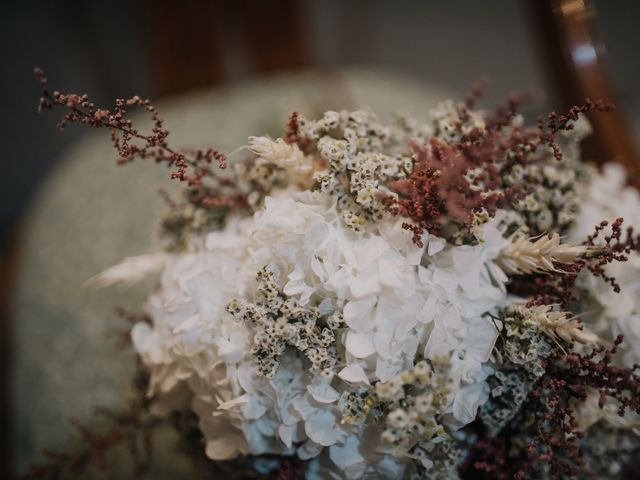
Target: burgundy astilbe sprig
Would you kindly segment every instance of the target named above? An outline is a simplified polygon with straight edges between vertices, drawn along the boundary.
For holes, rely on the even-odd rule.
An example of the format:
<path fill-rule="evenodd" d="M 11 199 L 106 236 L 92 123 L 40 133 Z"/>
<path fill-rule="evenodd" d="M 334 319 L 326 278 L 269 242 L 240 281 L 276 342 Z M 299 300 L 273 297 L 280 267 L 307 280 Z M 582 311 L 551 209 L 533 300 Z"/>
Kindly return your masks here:
<path fill-rule="evenodd" d="M 620 367 L 612 364 L 612 360 L 623 341 L 623 335 L 619 335 L 611 348 L 597 347 L 587 354 L 570 353 L 564 357 L 565 362 L 553 362 L 548 366 L 547 374 L 554 377 L 565 379 L 571 389 L 572 393 L 576 398 L 586 399 L 588 388 L 597 389 L 600 393 L 599 407 L 603 408 L 609 398 L 616 399 L 618 406 L 618 415 L 623 416 L 627 410 L 640 414 L 640 364 L 635 364 L 631 367 Z"/>
<path fill-rule="evenodd" d="M 407 179 L 395 181 L 391 188 L 400 196 L 397 200 L 389 196 L 384 199 L 391 213 L 411 219 L 413 223 L 404 223 L 403 228 L 413 232 L 413 242 L 422 247 L 421 237 L 424 231 L 441 235 L 443 218 L 463 226 L 472 224 L 474 214 L 485 211 L 492 216 L 497 209 L 521 197 L 524 189 L 505 186 L 500 165 L 504 158 L 524 163 L 524 155 L 517 154 L 519 146 L 529 141 L 533 132 L 514 127 L 510 133 L 505 135 L 502 128 L 515 115 L 516 107 L 529 99 L 527 95 L 511 96 L 506 107 L 500 107 L 492 114 L 485 117 L 486 128 L 482 129 L 471 125 L 472 120 L 469 111 L 481 97 L 489 84 L 485 79 L 473 85 L 465 100 L 456 107 L 459 120 L 451 126 L 459 138 L 458 142 L 447 143 L 432 137 L 427 145 L 414 145 L 416 160 L 413 171 Z M 473 169 L 476 173 L 472 179 L 468 175 Z"/>
<path fill-rule="evenodd" d="M 465 95 L 464 98 L 463 105 L 457 108 L 462 108 L 471 109 L 475 107 L 478 102 L 483 96 L 489 87 L 490 85 L 490 80 L 486 77 L 482 77 L 477 81 L 472 84 L 471 87 Z"/>
<path fill-rule="evenodd" d="M 99 433 L 91 430 L 75 418 L 69 421 L 80 435 L 86 446 L 80 451 L 76 453 L 66 453 L 44 449 L 43 454 L 50 460 L 46 463 L 30 465 L 27 472 L 20 477 L 24 479 L 49 479 L 60 478 L 64 474 L 76 474 L 82 472 L 87 465 L 95 465 L 102 470 L 106 470 L 106 454 L 113 448 L 123 443 L 124 437 L 120 429 L 114 426 L 104 432 Z"/>
<path fill-rule="evenodd" d="M 485 212 L 492 217 L 498 208 L 502 208 L 523 197 L 535 185 L 524 182 L 520 185 L 509 185 L 504 179 L 516 165 L 526 166 L 549 158 L 549 151 L 560 161 L 562 154 L 556 140 L 558 132 L 572 130 L 580 114 L 595 110 L 608 111 L 614 107 L 601 101 L 585 100 L 584 104 L 572 107 L 567 114 L 561 116 L 552 111 L 546 118 L 539 119 L 536 127 L 522 127 L 512 122 L 520 105 L 532 101 L 535 97 L 532 93 L 513 94 L 493 112 L 483 115 L 484 128 L 474 125 L 468 109 L 478 101 L 486 85 L 482 82 L 474 87 L 463 103 L 457 106 L 458 120 L 451 125 L 453 142 L 432 138 L 427 145 L 415 145 L 416 159 L 414 169 L 407 179 L 397 181 L 392 186 L 392 190 L 399 195 L 397 199 L 388 196 L 384 200 L 389 210 L 413 221 L 404 224 L 404 228 L 413 232 L 413 241 L 420 246 L 423 231 L 447 236 L 453 232 L 442 232 L 445 219 L 450 231 L 452 224 L 467 228 L 472 224 L 475 215 Z"/>
<path fill-rule="evenodd" d="M 626 411 L 640 413 L 640 364 L 628 368 L 612 365 L 612 359 L 624 338 L 620 334 L 611 348 L 597 347 L 587 354 L 570 353 L 566 355 L 559 355 L 549 361 L 545 375 L 531 393 L 532 398 L 539 401 L 540 408 L 536 410 L 537 432 L 530 444 L 530 452 L 536 452 L 533 459 L 550 461 L 551 478 L 562 478 L 578 474 L 586 468 L 578 439 L 586 434 L 578 430 L 575 404 L 586 400 L 590 388 L 600 392 L 599 405 L 602 409 L 609 399 L 615 399 L 618 406 L 618 414 L 623 417 Z"/>
<path fill-rule="evenodd" d="M 411 219 L 415 224 L 405 223 L 403 228 L 413 231 L 414 242 L 421 247 L 421 235 L 425 230 L 435 234 L 440 233 L 442 226 L 439 220 L 446 215 L 449 220 L 462 225 L 472 224 L 474 214 L 484 209 L 491 215 L 514 193 L 509 189 L 498 191 L 502 181 L 497 168 L 489 156 L 484 156 L 479 150 L 480 146 L 470 142 L 463 145 L 449 145 L 432 137 L 427 147 L 416 147 L 417 162 L 409 178 L 393 182 L 393 190 L 400 195 L 398 201 L 390 198 L 387 201 L 391 212 Z M 466 176 L 469 170 L 478 166 L 483 169 L 472 182 Z"/>
<path fill-rule="evenodd" d="M 289 144 L 297 144 L 298 146 L 303 152 L 308 153 L 308 149 L 312 141 L 300 134 L 300 114 L 297 112 L 292 112 L 287 121 L 285 133 L 283 137 L 284 141 Z"/>

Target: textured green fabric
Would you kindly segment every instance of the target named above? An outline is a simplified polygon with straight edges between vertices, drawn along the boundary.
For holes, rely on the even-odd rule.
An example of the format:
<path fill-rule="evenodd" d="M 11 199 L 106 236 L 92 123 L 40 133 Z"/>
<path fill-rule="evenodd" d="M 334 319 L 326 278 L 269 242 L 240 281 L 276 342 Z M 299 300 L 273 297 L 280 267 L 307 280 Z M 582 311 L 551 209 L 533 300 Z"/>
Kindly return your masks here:
<path fill-rule="evenodd" d="M 117 168 L 107 132 L 95 132 L 73 147 L 48 179 L 33 203 L 27 222 L 27 230 L 12 326 L 12 442 L 14 465 L 21 472 L 29 463 L 42 458 L 38 451 L 45 447 L 63 449 L 78 438 L 66 420 L 71 416 L 90 422 L 94 406 L 115 407 L 123 403 L 133 368 L 133 355 L 130 351 L 118 352 L 104 334 L 108 328 L 123 325 L 113 312 L 115 305 L 139 311 L 149 290 L 154 286 L 152 281 L 127 289 L 92 290 L 81 286 L 86 279 L 127 256 L 153 251 L 158 220 L 164 206 L 156 193 L 159 187 L 174 188 L 166 169 L 149 161 Z M 169 139 L 172 145 L 206 146 L 214 145 L 224 151 L 230 151 L 245 143 L 248 135 L 270 134 L 276 136 L 281 133 L 288 114 L 295 110 L 312 116 L 330 108 L 368 106 L 385 118 L 400 108 L 420 118 L 444 96 L 441 90 L 427 89 L 410 79 L 376 72 L 351 70 L 334 74 L 305 74 L 257 80 L 218 90 L 198 92 L 161 102 L 157 105 L 172 133 Z M 189 463 L 175 449 L 176 435 L 168 430 L 157 443 L 155 467 L 150 478 L 176 478 L 189 472 Z M 128 478 L 126 455 L 116 451 L 108 473 L 108 478 Z"/>

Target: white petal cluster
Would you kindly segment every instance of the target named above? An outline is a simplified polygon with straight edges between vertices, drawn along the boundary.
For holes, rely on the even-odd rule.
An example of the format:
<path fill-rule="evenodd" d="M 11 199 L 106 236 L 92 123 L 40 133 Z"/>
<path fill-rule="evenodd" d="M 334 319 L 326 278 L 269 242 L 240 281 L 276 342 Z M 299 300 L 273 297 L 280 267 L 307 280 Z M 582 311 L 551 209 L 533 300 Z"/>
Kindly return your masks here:
<path fill-rule="evenodd" d="M 158 410 L 171 409 L 178 400 L 190 401 L 206 439 L 206 454 L 213 459 L 231 458 L 240 454 L 295 453 L 303 459 L 319 456 L 315 468 L 321 476 L 357 478 L 367 475 L 394 477 L 402 474 L 406 462 L 385 451 L 379 435 L 367 433 L 376 426 L 344 423 L 339 399 L 359 388 L 372 386 L 413 368 L 416 358 L 450 358 L 451 380 L 448 410 L 449 423 L 455 428 L 474 420 L 478 407 L 487 399 L 488 389 L 485 380 L 492 369 L 485 365 L 498 335 L 492 323 L 481 315 L 505 303 L 505 274 L 493 263 L 506 243 L 494 220 L 482 225 L 482 241 L 477 245 L 452 246 L 425 232 L 423 249 L 416 246 L 398 218 L 389 217 L 359 233 L 345 225 L 331 196 L 321 193 L 302 192 L 279 198 L 267 197 L 264 208 L 252 218 L 230 221 L 225 230 L 208 234 L 201 251 L 168 255 L 159 290 L 149 299 L 148 310 L 152 324 L 140 323 L 133 330 L 134 346 L 151 372 L 151 390 L 158 395 Z M 234 297 L 253 301 L 257 298 L 256 273 L 267 265 L 279 280 L 279 290 L 304 306 L 316 306 L 322 315 L 341 313 L 345 322 L 336 335 L 336 347 L 341 359 L 331 375 L 314 371 L 306 359 L 292 348 L 285 350 L 274 378 L 259 375 L 251 351 L 253 336 L 250 325 L 235 320 L 224 308 Z"/>
<path fill-rule="evenodd" d="M 155 407 L 162 411 L 171 409 L 176 399 L 188 399 L 193 394 L 193 407 L 201 416 L 201 426 L 205 432 L 209 429 L 217 432 L 215 437 L 207 437 L 207 453 L 214 458 L 228 458 L 250 450 L 250 446 L 241 429 L 247 423 L 245 415 L 212 415 L 211 411 L 244 395 L 242 362 L 250 345 L 249 333 L 224 311 L 230 297 L 250 293 L 252 265 L 247 261 L 248 237 L 248 222 L 234 222 L 223 232 L 210 234 L 207 240 L 207 248 L 203 251 L 168 256 L 159 290 L 150 297 L 146 307 L 152 323 L 137 323 L 132 332 L 133 345 L 151 372 L 151 393 L 158 395 L 159 403 Z M 252 416 L 251 407 L 256 406 L 246 403 L 247 415 Z M 206 405 L 209 410 L 206 415 L 202 415 Z M 218 441 L 226 436 L 228 441 Z"/>

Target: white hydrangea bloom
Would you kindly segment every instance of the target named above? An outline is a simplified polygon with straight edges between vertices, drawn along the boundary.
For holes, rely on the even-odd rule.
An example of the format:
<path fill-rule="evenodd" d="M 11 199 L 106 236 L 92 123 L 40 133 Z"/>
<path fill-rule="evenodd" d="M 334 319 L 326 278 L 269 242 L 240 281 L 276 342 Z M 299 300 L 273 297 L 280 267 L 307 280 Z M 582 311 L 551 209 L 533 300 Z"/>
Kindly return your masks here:
<path fill-rule="evenodd" d="M 344 225 L 333 199 L 328 194 L 305 192 L 266 198 L 265 208 L 250 219 L 231 221 L 223 231 L 207 234 L 202 251 L 168 256 L 159 291 L 149 299 L 148 310 L 153 324 L 139 323 L 133 330 L 134 345 L 151 372 L 151 390 L 159 395 L 159 409 L 168 410 L 179 392 L 190 391 L 192 408 L 199 416 L 209 458 L 226 460 L 239 454 L 294 453 L 306 460 L 322 454 L 313 468 L 328 478 L 359 478 L 369 474 L 393 479 L 403 473 L 407 460 L 392 457 L 376 435 L 361 429 L 374 427 L 344 424 L 338 402 L 343 393 L 390 378 L 412 367 L 418 354 L 433 358 L 449 355 L 453 374 L 449 424 L 455 428 L 470 422 L 487 396 L 486 376 L 492 371 L 485 365 L 497 335 L 493 325 L 481 315 L 504 302 L 506 277 L 493 262 L 505 242 L 494 220 L 482 226 L 483 241 L 478 245 L 453 247 L 425 232 L 423 249 L 416 246 L 400 220 L 390 216 L 358 233 Z M 342 311 L 346 325 L 336 340 L 345 360 L 329 378 L 305 367 L 304 359 L 295 351 L 286 350 L 272 380 L 258 375 L 251 354 L 252 335 L 248 326 L 234 320 L 224 307 L 234 298 L 256 299 L 255 273 L 266 264 L 276 273 L 281 291 L 304 305 L 317 305 L 323 315 Z"/>
<path fill-rule="evenodd" d="M 202 410 L 202 403 L 218 406 L 235 399 L 244 393 L 238 373 L 250 344 L 248 332 L 225 312 L 225 307 L 232 296 L 250 294 L 253 267 L 246 257 L 249 222 L 234 222 L 223 232 L 211 234 L 207 240 L 207 250 L 168 257 L 159 290 L 149 298 L 147 309 L 153 324 L 138 323 L 132 331 L 133 345 L 151 372 L 151 392 L 159 394 L 160 403 L 172 398 L 171 392 L 185 385 L 195 394 L 193 407 L 197 411 Z M 210 429 L 213 421 L 217 435 L 228 440 L 216 443 L 216 438 L 208 438 L 207 453 L 215 458 L 230 458 L 249 449 L 248 441 L 236 432 L 243 419 L 229 416 L 220 416 L 203 421 L 203 430 Z"/>
<path fill-rule="evenodd" d="M 456 367 L 456 383 L 460 388 L 482 382 L 491 371 L 481 365 L 487 361 L 497 335 L 495 328 L 482 314 L 504 303 L 506 276 L 493 262 L 506 242 L 497 227 L 499 218 L 482 226 L 483 242 L 476 246 L 445 247 L 443 240 L 425 235 L 426 251 L 415 246 L 399 219 L 389 218 L 358 234 L 343 225 L 330 197 L 315 193 L 304 193 L 285 198 L 267 200 L 265 211 L 258 217 L 255 239 L 264 246 L 256 255 L 279 266 L 282 272 L 290 272 L 284 290 L 285 294 L 298 296 L 303 303 L 314 297 L 317 302 L 343 309 L 347 329 L 343 338 L 347 361 L 338 374 L 339 378 L 353 385 L 369 385 L 376 381 L 385 381 L 412 365 L 417 352 L 432 358 L 445 354 L 451 355 Z M 486 388 L 477 388 L 477 396 L 466 390 L 455 395 L 456 401 L 452 411 L 457 422 L 464 425 L 472 420 L 479 404 L 486 400 Z M 424 253 L 433 255 L 431 260 L 421 261 Z"/>
<path fill-rule="evenodd" d="M 448 247 L 433 257 L 433 262 L 428 270 L 421 271 L 425 283 L 431 285 L 432 296 L 426 301 L 425 310 L 432 305 L 433 328 L 427 340 L 424 353 L 426 358 L 435 358 L 444 354 L 450 355 L 452 363 L 451 375 L 453 383 L 457 385 L 452 406 L 453 424 L 464 425 L 474 420 L 478 407 L 488 399 L 488 388 L 484 381 L 492 370 L 486 365 L 498 335 L 497 331 L 491 321 L 482 315 L 504 304 L 506 300 L 506 276 L 493 261 L 497 259 L 506 242 L 498 228 L 501 218 L 500 212 L 495 218 L 481 227 L 481 242 L 475 246 L 467 245 Z"/>

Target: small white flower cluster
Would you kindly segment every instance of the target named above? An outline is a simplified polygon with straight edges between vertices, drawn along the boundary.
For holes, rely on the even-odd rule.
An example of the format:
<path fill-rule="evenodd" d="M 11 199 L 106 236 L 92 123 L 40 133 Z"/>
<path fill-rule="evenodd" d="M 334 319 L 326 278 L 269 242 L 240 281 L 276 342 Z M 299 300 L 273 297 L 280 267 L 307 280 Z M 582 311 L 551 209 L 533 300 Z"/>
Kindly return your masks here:
<path fill-rule="evenodd" d="M 386 418 L 386 427 L 382 434 L 382 441 L 393 447 L 395 455 L 410 458 L 418 465 L 417 472 L 427 472 L 427 475 L 448 478 L 455 475 L 455 470 L 461 455 L 454 445 L 454 441 L 443 422 L 449 402 L 451 379 L 448 373 L 450 360 L 446 357 L 429 361 L 421 360 L 415 365 L 412 371 L 404 372 L 387 382 L 376 384 L 376 392 L 378 399 L 389 402 L 389 412 Z"/>
<path fill-rule="evenodd" d="M 570 134 L 563 133 L 559 140 L 562 146 L 563 160 L 559 161 L 552 156 L 543 156 L 536 162 L 531 162 L 525 166 L 515 165 L 504 177 L 506 185 L 516 187 L 525 183 L 533 186 L 528 189 L 527 195 L 514 204 L 512 219 L 515 228 L 526 231 L 526 235 L 533 236 L 554 232 L 560 235 L 566 235 L 575 222 L 580 210 L 580 189 L 584 187 L 594 173 L 591 167 L 581 163 L 579 143 L 592 131 L 588 122 L 582 115 L 574 124 Z"/>
<path fill-rule="evenodd" d="M 551 231 L 565 235 L 578 216 L 580 199 L 576 190 L 577 184 L 584 183 L 589 174 L 581 170 L 578 161 L 571 162 L 567 159 L 560 162 L 554 159 L 540 164 L 534 164 L 523 167 L 519 165 L 515 166 L 507 176 L 507 180 L 510 185 L 521 185 L 525 179 L 533 184 L 537 185 L 532 191 L 514 205 L 514 210 L 520 217 L 518 221 L 519 226 L 527 228 L 529 235 L 537 235 Z"/>
<path fill-rule="evenodd" d="M 256 357 L 259 373 L 269 378 L 273 378 L 279 366 L 278 357 L 284 354 L 286 347 L 290 346 L 301 352 L 310 362 L 314 370 L 329 378 L 333 375 L 336 362 L 335 330 L 341 327 L 343 322 L 342 315 L 336 312 L 324 320 L 326 327 L 320 326 L 321 314 L 317 307 L 302 307 L 297 300 L 284 296 L 279 290 L 273 274 L 268 267 L 263 267 L 257 275 L 258 291 L 262 297 L 257 303 L 251 303 L 243 299 L 233 299 L 225 308 L 236 320 L 246 323 L 253 334 L 251 353 Z"/>
<path fill-rule="evenodd" d="M 504 325 L 503 331 L 504 335 L 498 343 L 497 351 L 503 364 L 512 365 L 537 379 L 544 373 L 544 360 L 550 355 L 553 339 L 543 333 L 540 323 L 535 319 L 535 315 L 530 309 L 520 305 L 512 305 L 502 310 L 500 320 Z"/>
<path fill-rule="evenodd" d="M 516 368 L 512 370 L 507 369 L 497 370 L 488 380 L 491 390 L 491 394 L 489 399 L 481 408 L 478 415 L 482 422 L 488 429 L 492 435 L 496 435 L 519 413 L 531 390 L 537 377 L 532 378 L 532 376 L 522 369 Z"/>
<path fill-rule="evenodd" d="M 381 123 L 372 112 L 362 110 L 353 112 L 327 112 L 319 121 L 312 121 L 300 116 L 300 133 L 305 139 L 309 140 L 320 156 L 328 161 L 327 168 L 315 173 L 316 190 L 335 196 L 338 201 L 337 205 L 346 225 L 358 232 L 363 230 L 366 222 L 383 220 L 385 209 L 380 199 L 380 193 L 390 194 L 386 186 L 393 180 L 405 178 L 413 169 L 414 158 L 406 140 L 412 131 L 396 126 L 390 127 Z"/>
<path fill-rule="evenodd" d="M 479 129 L 481 130 L 485 128 L 485 121 L 481 111 L 465 110 L 469 120 L 461 125 L 459 105 L 451 100 L 445 100 L 430 112 L 433 120 L 433 135 L 438 137 L 449 143 L 461 141 L 462 135 L 467 135 L 474 129 Z"/>

